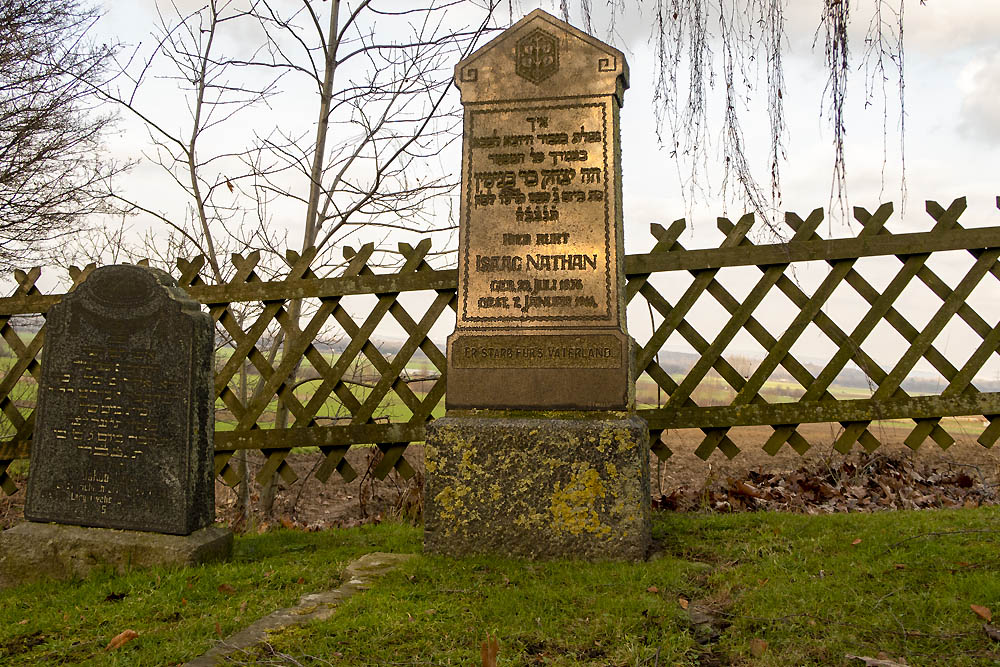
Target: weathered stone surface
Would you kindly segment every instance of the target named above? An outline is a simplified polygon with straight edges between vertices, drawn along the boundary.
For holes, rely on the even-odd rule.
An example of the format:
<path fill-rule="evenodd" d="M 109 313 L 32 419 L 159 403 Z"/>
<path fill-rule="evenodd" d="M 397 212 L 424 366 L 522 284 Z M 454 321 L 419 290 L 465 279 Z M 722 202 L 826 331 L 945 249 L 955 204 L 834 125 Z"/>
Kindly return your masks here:
<path fill-rule="evenodd" d="M 211 319 L 165 272 L 145 267 L 122 265 L 97 268 L 81 285 L 48 311 L 25 512 L 30 520 L 187 535 L 214 522 L 214 478 L 212 437 L 214 429 L 211 355 L 213 331 Z"/>
<path fill-rule="evenodd" d="M 649 434 L 645 421 L 637 417 L 609 418 L 541 418 L 474 417 L 445 417 L 428 424 L 425 452 L 426 467 L 424 548 L 426 552 L 454 555 L 494 553 L 533 558 L 572 557 L 596 559 L 645 559 L 650 542 Z"/>
<path fill-rule="evenodd" d="M 625 319 L 619 111 L 629 79 L 624 54 L 538 9 L 456 66 L 456 83 L 461 90 L 464 112 L 461 215 L 459 226 L 459 282 L 456 332 L 448 339 L 448 408 L 624 410 L 632 407 L 631 354 Z"/>
<path fill-rule="evenodd" d="M 189 566 L 226 559 L 231 554 L 234 536 L 228 528 L 212 525 L 183 536 L 67 525 L 24 522 L 0 533 L 0 589 L 49 578 L 62 580 L 83 578 L 96 568 L 108 567 L 121 574 L 131 570 L 160 566 Z"/>

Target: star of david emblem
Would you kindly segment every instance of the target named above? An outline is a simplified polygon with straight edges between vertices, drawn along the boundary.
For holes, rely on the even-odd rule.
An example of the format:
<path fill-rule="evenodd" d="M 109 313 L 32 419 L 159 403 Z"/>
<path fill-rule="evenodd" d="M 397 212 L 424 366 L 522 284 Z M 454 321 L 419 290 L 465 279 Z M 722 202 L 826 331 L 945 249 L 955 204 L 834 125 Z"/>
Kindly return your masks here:
<path fill-rule="evenodd" d="M 536 84 L 540 83 L 559 70 L 558 39 L 541 29 L 537 29 L 518 41 L 516 47 L 516 74 Z"/>

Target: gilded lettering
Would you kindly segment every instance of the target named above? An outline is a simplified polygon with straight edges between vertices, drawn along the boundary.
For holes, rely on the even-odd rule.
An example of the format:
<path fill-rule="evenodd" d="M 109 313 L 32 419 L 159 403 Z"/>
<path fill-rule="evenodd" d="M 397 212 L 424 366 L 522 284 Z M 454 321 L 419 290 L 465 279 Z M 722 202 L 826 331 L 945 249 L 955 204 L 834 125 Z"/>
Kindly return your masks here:
<path fill-rule="evenodd" d="M 525 258 L 527 270 L 555 271 L 574 270 L 597 270 L 597 254 L 562 254 L 548 255 L 538 254 L 532 255 L 528 254 Z"/>
<path fill-rule="evenodd" d="M 573 132 L 572 143 L 576 144 L 581 143 L 596 143 L 602 141 L 602 133 L 599 131 L 586 131 L 582 125 L 579 132 Z"/>
<path fill-rule="evenodd" d="M 575 169 L 571 168 L 564 168 L 560 169 L 547 169 L 541 170 L 542 179 L 541 186 L 543 189 L 551 185 L 566 186 L 572 183 L 577 173 Z M 563 201 L 567 201 L 564 196 Z"/>
<path fill-rule="evenodd" d="M 542 144 L 549 145 L 564 145 L 569 143 L 569 135 L 564 132 L 559 133 L 547 133 L 537 134 L 536 137 Z"/>
<path fill-rule="evenodd" d="M 549 151 L 549 155 L 552 159 L 552 164 L 554 165 L 561 161 L 565 162 L 576 161 L 586 161 L 588 158 L 588 152 L 585 150 L 566 150 L 564 151 Z"/>
<path fill-rule="evenodd" d="M 494 153 L 488 155 L 488 159 L 498 165 L 503 165 L 522 164 L 525 159 L 525 153 Z"/>
<path fill-rule="evenodd" d="M 474 177 L 476 184 L 477 193 L 483 189 L 490 190 L 494 187 L 502 188 L 505 187 L 514 187 L 516 184 L 514 171 L 494 171 L 490 172 L 475 172 Z"/>
<path fill-rule="evenodd" d="M 523 258 L 520 256 L 492 256 L 476 255 L 476 268 L 477 272 L 516 271 L 521 271 L 523 267 Z"/>

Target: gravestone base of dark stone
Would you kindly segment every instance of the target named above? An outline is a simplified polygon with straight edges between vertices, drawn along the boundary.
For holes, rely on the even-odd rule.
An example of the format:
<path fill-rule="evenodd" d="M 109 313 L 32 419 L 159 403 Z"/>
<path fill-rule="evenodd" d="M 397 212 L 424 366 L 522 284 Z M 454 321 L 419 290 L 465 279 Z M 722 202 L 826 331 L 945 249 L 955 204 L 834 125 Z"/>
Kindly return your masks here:
<path fill-rule="evenodd" d="M 536 559 L 563 558 L 630 560 L 645 560 L 650 544 L 650 499 L 648 427 L 644 420 L 628 413 L 487 414 L 452 415 L 434 421 L 427 425 L 425 452 L 426 466 L 424 552 L 456 556 L 486 553 Z"/>
<path fill-rule="evenodd" d="M 134 570 L 161 566 L 184 567 L 225 560 L 232 552 L 234 536 L 230 529 L 221 525 L 211 525 L 185 535 L 99 528 L 50 523 L 24 522 L 0 533 L 0 589 L 46 579 L 69 580 L 85 578 L 93 570 L 107 568 L 121 574 Z"/>

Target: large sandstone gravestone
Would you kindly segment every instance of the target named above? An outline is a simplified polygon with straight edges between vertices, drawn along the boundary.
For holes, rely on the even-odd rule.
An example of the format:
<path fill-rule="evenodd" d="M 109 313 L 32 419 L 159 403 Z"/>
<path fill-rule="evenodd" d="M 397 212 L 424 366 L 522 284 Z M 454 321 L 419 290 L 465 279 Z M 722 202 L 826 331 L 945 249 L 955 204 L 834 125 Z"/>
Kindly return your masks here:
<path fill-rule="evenodd" d="M 214 327 L 210 318 L 163 270 L 119 264 L 100 268 L 46 313 L 46 331 L 24 514 L 29 521 L 4 533 L 0 542 L 0 580 L 16 561 L 47 569 L 50 575 L 78 576 L 80 558 L 115 566 L 131 561 L 133 565 L 161 562 L 197 562 L 226 555 L 233 544 L 230 531 L 214 527 L 214 416 L 212 357 Z"/>
<path fill-rule="evenodd" d="M 456 330 L 448 342 L 448 409 L 476 408 L 624 410 L 631 406 L 630 349 L 625 323 L 619 112 L 628 83 L 628 68 L 622 53 L 538 9 L 457 66 L 455 78 L 465 105 L 459 253 L 459 301 Z"/>
<path fill-rule="evenodd" d="M 456 330 L 448 339 L 448 415 L 427 425 L 424 550 L 444 554 L 495 553 L 529 557 L 644 558 L 650 542 L 649 446 L 647 424 L 635 415 L 631 349 L 625 319 L 619 116 L 629 72 L 622 53 L 538 9 L 455 67 L 464 109 L 461 217 L 459 229 L 459 300 Z"/>

